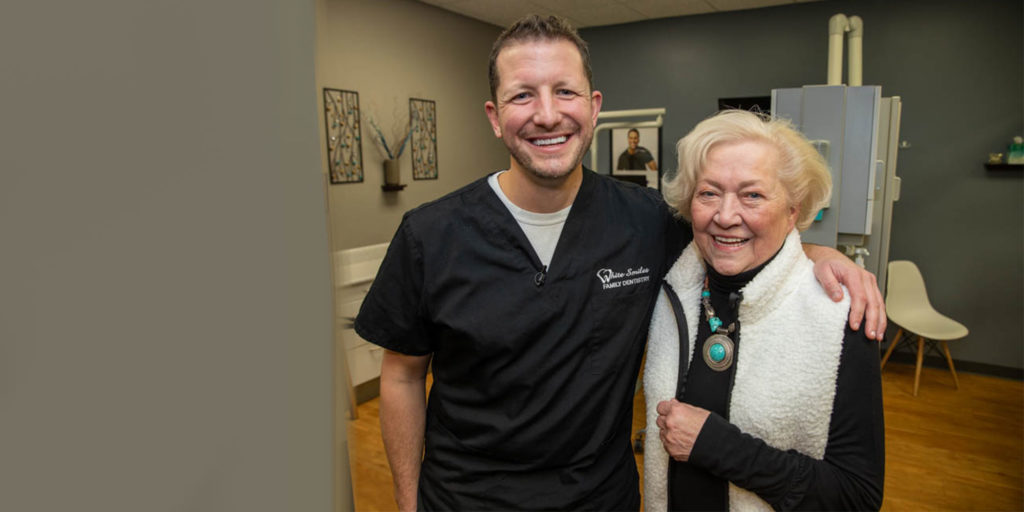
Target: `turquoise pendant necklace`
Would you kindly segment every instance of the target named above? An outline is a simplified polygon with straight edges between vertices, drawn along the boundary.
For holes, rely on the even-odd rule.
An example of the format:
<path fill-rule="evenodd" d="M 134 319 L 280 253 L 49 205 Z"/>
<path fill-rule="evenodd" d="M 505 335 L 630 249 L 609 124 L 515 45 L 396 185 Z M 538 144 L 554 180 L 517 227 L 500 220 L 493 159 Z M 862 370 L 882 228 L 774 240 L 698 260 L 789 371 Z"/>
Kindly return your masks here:
<path fill-rule="evenodd" d="M 735 331 L 736 322 L 732 322 L 727 328 L 723 328 L 721 319 L 716 316 L 710 302 L 709 278 L 705 277 L 701 298 L 706 318 L 712 334 L 704 341 L 702 350 L 704 362 L 713 370 L 721 372 L 728 369 L 734 360 L 735 346 L 729 335 Z"/>

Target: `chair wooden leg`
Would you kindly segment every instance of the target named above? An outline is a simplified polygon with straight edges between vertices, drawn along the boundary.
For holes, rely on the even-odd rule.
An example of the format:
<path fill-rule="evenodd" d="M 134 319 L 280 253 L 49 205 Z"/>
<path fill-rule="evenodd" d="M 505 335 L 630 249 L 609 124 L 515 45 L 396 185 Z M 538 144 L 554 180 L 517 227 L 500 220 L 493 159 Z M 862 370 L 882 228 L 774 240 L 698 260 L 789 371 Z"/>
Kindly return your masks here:
<path fill-rule="evenodd" d="M 919 384 L 921 371 L 924 352 L 924 340 L 923 336 L 919 336 L 918 341 L 916 365 L 915 377 L 914 386 L 914 390 L 913 395 L 916 397 L 918 394 Z"/>
<path fill-rule="evenodd" d="M 900 342 L 903 331 L 900 327 L 897 333 L 889 347 L 885 353 L 881 361 L 881 367 L 883 370 L 886 363 L 897 344 Z"/>
<path fill-rule="evenodd" d="M 942 347 L 950 370 L 952 374 L 956 390 L 959 389 L 958 379 L 955 371 L 954 364 L 949 351 L 948 346 L 945 340 L 940 341 Z"/>

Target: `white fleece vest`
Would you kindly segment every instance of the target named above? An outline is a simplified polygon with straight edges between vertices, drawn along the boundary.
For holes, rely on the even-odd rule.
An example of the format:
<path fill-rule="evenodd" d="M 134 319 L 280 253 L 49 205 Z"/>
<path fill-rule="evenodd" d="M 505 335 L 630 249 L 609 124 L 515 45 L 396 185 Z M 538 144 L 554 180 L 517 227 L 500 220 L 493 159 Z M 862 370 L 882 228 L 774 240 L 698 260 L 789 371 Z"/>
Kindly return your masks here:
<path fill-rule="evenodd" d="M 729 408 L 729 421 L 743 431 L 778 449 L 793 449 L 819 460 L 823 458 L 827 442 L 840 356 L 849 307 L 849 294 L 845 290 L 843 302 L 836 303 L 830 300 L 813 275 L 813 264 L 803 253 L 798 232 L 794 229 L 788 236 L 780 253 L 744 288 L 739 313 L 741 332 L 735 362 L 736 368 Z M 674 314 L 665 294 L 661 292 L 651 321 L 643 382 L 647 406 L 647 432 L 644 450 L 644 498 L 646 511 L 667 511 L 668 456 L 657 433 L 657 403 L 675 397 L 679 360 L 678 331 Z M 692 364 L 703 342 L 696 339 L 700 295 L 705 274 L 704 264 L 695 245 L 691 243 L 665 276 L 678 295 L 686 317 Z M 752 493 L 729 483 L 729 510 L 771 510 L 768 504 Z"/>

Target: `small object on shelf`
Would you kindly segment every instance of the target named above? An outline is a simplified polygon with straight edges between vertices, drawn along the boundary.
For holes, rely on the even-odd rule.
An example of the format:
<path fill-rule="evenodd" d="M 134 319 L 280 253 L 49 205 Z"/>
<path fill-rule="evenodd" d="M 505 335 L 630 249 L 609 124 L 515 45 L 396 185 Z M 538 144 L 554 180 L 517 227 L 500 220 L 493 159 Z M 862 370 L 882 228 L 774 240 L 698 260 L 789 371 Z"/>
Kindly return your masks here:
<path fill-rule="evenodd" d="M 384 183 L 382 186 L 382 191 L 400 191 L 405 188 L 406 185 L 400 183 L 400 161 L 396 159 L 387 159 L 383 161 L 384 177 Z"/>
<path fill-rule="evenodd" d="M 1003 163 L 1003 153 L 989 153 L 987 164 L 999 164 Z"/>
<path fill-rule="evenodd" d="M 383 161 L 384 171 L 384 183 L 387 185 L 400 185 L 400 162 L 396 159 L 387 159 Z"/>
<path fill-rule="evenodd" d="M 1024 137 L 1018 135 L 1013 138 L 1013 142 L 1010 144 L 1006 162 L 1009 164 L 1024 164 Z"/>

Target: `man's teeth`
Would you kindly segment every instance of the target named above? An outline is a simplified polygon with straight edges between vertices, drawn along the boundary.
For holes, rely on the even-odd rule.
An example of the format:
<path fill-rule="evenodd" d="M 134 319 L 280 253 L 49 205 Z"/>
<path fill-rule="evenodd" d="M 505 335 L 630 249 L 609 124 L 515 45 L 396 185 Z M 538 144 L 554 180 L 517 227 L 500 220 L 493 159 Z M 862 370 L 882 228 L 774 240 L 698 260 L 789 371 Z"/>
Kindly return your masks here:
<path fill-rule="evenodd" d="M 747 239 L 739 238 L 715 237 L 715 240 L 720 243 L 727 244 L 737 244 L 745 241 Z"/>
<path fill-rule="evenodd" d="M 543 146 L 563 143 L 567 140 L 567 136 L 559 136 L 559 137 L 544 139 L 537 139 L 532 141 L 532 144 L 539 146 Z"/>

